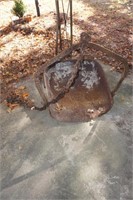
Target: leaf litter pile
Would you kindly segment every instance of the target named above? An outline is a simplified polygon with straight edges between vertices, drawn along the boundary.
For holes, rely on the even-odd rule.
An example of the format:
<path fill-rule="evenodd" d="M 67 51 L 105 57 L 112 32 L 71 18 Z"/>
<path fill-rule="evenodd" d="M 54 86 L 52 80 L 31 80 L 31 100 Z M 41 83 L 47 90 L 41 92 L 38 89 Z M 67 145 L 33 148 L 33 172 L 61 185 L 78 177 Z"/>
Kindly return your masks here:
<path fill-rule="evenodd" d="M 32 20 L 30 22 L 22 23 L 12 23 L 10 13 L 5 11 L 10 8 L 7 7 L 8 1 L 1 1 L 0 4 L 4 11 L 3 25 L 0 24 L 0 63 L 1 69 L 0 73 L 1 79 L 0 78 L 1 90 L 1 102 L 4 102 L 9 107 L 8 112 L 9 112 L 20 105 L 27 106 L 31 108 L 34 104 L 33 99 L 32 101 L 25 85 L 17 86 L 22 79 L 27 78 L 35 73 L 39 66 L 43 64 L 55 55 L 56 21 L 56 15 L 55 8 L 50 8 L 50 2 L 45 3 L 41 2 L 41 17 L 36 17 L 34 12 L 32 13 L 35 8 L 32 4 L 29 11 L 32 16 Z M 85 31 L 89 33 L 93 42 L 97 43 L 121 55 L 126 58 L 130 66 L 132 61 L 131 45 L 133 41 L 132 30 L 131 31 L 132 26 L 131 9 L 130 1 L 125 0 L 123 5 L 116 1 L 114 4 L 103 6 L 99 0 L 95 5 L 92 1 L 83 0 L 81 1 L 75 0 L 73 3 L 73 33 L 74 43 L 78 41 L 81 32 Z M 90 54 L 100 60 L 112 66 L 111 70 L 116 70 L 122 73 L 123 67 L 121 64 L 101 53 L 87 49 L 86 53 Z M 67 48 L 68 46 L 64 39 L 63 48 Z M 67 0 L 64 1 L 67 5 Z M 5 21 L 6 17 L 7 12 L 7 20 Z"/>

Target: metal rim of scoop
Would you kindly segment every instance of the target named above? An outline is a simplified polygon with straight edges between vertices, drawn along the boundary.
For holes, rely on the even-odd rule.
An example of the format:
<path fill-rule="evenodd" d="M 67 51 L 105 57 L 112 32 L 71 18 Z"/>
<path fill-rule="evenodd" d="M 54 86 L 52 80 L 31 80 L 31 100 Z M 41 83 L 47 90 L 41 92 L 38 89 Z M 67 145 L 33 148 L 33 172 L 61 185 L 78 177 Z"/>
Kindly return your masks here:
<path fill-rule="evenodd" d="M 81 52 L 81 46 L 84 48 L 91 48 L 102 52 L 118 61 L 119 61 L 124 64 L 124 69 L 120 79 L 114 88 L 111 92 L 112 97 L 114 96 L 125 78 L 127 76 L 129 67 L 127 62 L 125 58 L 124 58 L 118 54 L 115 53 L 110 50 L 95 43 L 90 42 L 90 37 L 87 33 L 83 32 L 80 37 L 80 42 L 71 46 L 71 47 L 66 50 L 63 51 L 56 56 L 48 62 L 40 67 L 40 69 L 36 72 L 35 77 L 35 81 L 36 87 L 39 93 L 43 100 L 44 104 L 44 106 L 40 108 L 39 107 L 35 107 L 36 110 L 40 110 L 40 111 L 44 110 L 51 104 L 52 104 L 56 103 L 59 99 L 63 97 L 66 92 L 68 92 L 69 89 L 73 80 L 74 76 L 70 78 L 65 89 L 60 92 L 60 94 L 50 101 L 47 101 L 46 94 L 45 96 L 44 89 L 45 87 L 43 78 L 44 78 L 43 74 L 47 72 L 56 62 L 60 62 L 61 61 L 68 56 L 74 51 L 76 50 L 80 50 Z M 78 70 L 80 61 L 84 59 L 84 56 L 87 56 L 92 59 L 95 60 L 95 59 L 88 55 L 81 55 L 81 53 L 79 57 L 77 60 L 76 64 L 74 65 L 75 69 L 75 77 Z"/>
<path fill-rule="evenodd" d="M 50 68 L 50 69 L 46 70 L 44 74 L 43 80 L 43 84 L 46 89 L 47 87 L 47 86 L 52 89 L 50 85 L 50 78 L 52 77 L 48 77 L 48 72 L 52 67 L 53 69 L 56 65 L 57 64 L 62 64 L 66 62 L 71 62 L 73 66 L 73 69 L 77 63 L 80 65 L 79 66 L 79 67 L 78 67 L 74 70 L 75 74 L 74 78 L 72 75 L 68 80 L 66 84 L 65 90 L 63 86 L 63 88 L 55 98 L 55 94 L 51 91 L 53 90 L 50 90 L 50 93 L 52 97 L 52 100 L 50 101 L 53 101 L 53 99 L 58 98 L 59 101 L 61 97 L 62 98 L 63 98 L 63 94 L 67 93 L 68 92 L 69 92 L 70 87 L 74 85 L 74 83 L 78 78 L 79 74 L 79 70 L 81 70 L 80 67 L 81 68 L 82 62 L 86 61 L 91 62 L 93 61 L 94 63 L 99 65 L 99 70 L 98 74 L 101 79 L 101 75 L 105 77 L 103 78 L 106 79 L 104 71 L 102 68 L 102 65 L 96 60 L 92 60 L 89 56 L 85 54 L 84 56 L 83 54 L 82 61 L 81 59 L 79 63 L 78 62 L 78 60 L 74 59 L 70 59 L 57 62 L 53 64 Z M 107 79 L 106 81 L 107 87 L 111 97 L 113 97 L 113 95 L 114 88 L 111 92 Z M 48 79 L 47 85 L 46 83 L 46 79 Z M 57 102 L 56 100 L 55 103 Z M 62 93 L 62 97 L 61 95 Z"/>
<path fill-rule="evenodd" d="M 54 118 L 59 121 L 68 122 L 87 122 L 95 118 L 104 114 L 110 110 L 113 104 L 113 100 L 108 82 L 107 82 L 105 74 L 103 70 L 102 65 L 95 60 L 88 59 L 88 56 L 82 59 L 84 60 L 80 64 L 80 68 L 78 72 L 77 76 L 68 91 L 63 98 L 59 99 L 59 101 L 54 104 L 50 104 L 49 109 L 50 115 Z M 44 76 L 46 88 L 47 99 L 51 99 L 55 98 L 69 81 L 73 70 L 73 66 L 77 60 L 66 60 L 64 61 L 55 63 L 51 68 Z"/>

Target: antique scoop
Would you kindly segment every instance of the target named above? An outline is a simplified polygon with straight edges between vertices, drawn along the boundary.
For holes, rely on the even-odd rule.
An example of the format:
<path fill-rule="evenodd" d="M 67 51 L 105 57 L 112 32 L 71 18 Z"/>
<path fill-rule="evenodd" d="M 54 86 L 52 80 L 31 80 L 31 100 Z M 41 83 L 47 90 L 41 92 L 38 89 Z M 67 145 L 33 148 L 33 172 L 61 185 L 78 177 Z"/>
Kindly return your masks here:
<path fill-rule="evenodd" d="M 46 64 L 42 66 L 35 76 L 35 80 L 36 86 L 40 94 L 44 101 L 44 107 L 37 110 L 45 110 L 48 106 L 51 116 L 60 121 L 73 122 L 85 122 L 95 118 L 107 112 L 112 107 L 113 101 L 113 97 L 116 92 L 120 86 L 122 82 L 126 76 L 128 71 L 128 65 L 125 59 L 109 50 L 102 47 L 94 43 L 90 42 L 90 37 L 86 33 L 82 33 L 81 36 L 80 42 L 59 54 L 51 60 Z M 121 78 L 118 82 L 116 86 L 112 92 L 110 89 L 103 70 L 101 65 L 97 61 L 93 59 L 88 55 L 84 55 L 84 51 L 86 47 L 95 48 L 96 50 L 100 50 L 120 61 L 124 62 L 125 66 L 124 71 Z M 77 60 L 68 59 L 70 60 L 63 60 L 66 56 L 70 55 L 73 50 L 80 50 L 80 54 Z"/>

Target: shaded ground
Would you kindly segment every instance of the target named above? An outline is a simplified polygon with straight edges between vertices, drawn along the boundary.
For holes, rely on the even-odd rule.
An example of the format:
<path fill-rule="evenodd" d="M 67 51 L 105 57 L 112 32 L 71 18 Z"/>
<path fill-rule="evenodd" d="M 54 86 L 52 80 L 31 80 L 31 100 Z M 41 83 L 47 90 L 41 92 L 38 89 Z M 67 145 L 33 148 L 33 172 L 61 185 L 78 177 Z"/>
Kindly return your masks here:
<path fill-rule="evenodd" d="M 11 90 L 15 91 L 15 84 L 23 78 L 33 74 L 38 68 L 42 64 L 54 56 L 55 52 L 55 38 L 56 28 L 55 29 L 56 22 L 55 7 L 54 3 L 51 9 L 51 1 L 46 2 L 42 0 L 39 1 L 41 5 L 40 9 L 41 11 L 41 18 L 36 17 L 36 13 L 35 8 L 34 1 L 24 1 L 27 5 L 27 14 L 32 14 L 33 19 L 30 23 L 14 25 L 12 25 L 11 21 L 12 15 L 10 11 L 14 2 L 9 0 L 10 1 L 0 1 L 1 12 L 0 31 L 0 54 L 1 76 L 1 88 L 2 100 L 9 98 L 9 100 L 12 95 Z M 78 41 L 80 33 L 83 31 L 87 31 L 91 36 L 93 42 L 96 42 L 120 54 L 127 59 L 130 64 L 132 59 L 131 48 L 131 44 L 133 40 L 131 26 L 132 26 L 131 11 L 131 1 L 110 1 L 112 0 L 104 1 L 95 1 L 85 0 L 79 1 L 75 0 L 73 4 L 74 32 L 74 42 Z M 99 59 L 104 59 L 108 63 L 112 65 L 114 69 L 121 70 L 122 66 L 113 60 L 104 56 L 99 52 L 92 52 L 88 51 L 88 53 L 92 54 Z M 66 49 L 67 44 L 64 42 L 64 46 Z M 67 9 L 67 1 L 65 1 L 65 5 Z"/>
<path fill-rule="evenodd" d="M 64 123 L 58 122 L 50 117 L 48 110 L 43 112 L 27 110 L 22 107 L 18 108 L 7 114 L 5 105 L 1 104 L 1 121 L 0 119 L 2 133 L 0 143 L 1 174 L 0 178 L 1 182 L 0 195 L 0 200 L 16 200 L 21 199 L 26 200 L 30 199 L 41 200 L 64 200 L 68 199 L 89 200 L 129 200 L 133 199 L 132 182 L 132 150 L 133 146 L 132 141 L 132 127 L 133 123 L 132 119 L 132 78 L 130 74 L 123 83 L 114 99 L 114 103 L 112 108 L 107 114 L 87 123 Z M 30 94 L 39 104 L 41 103 L 32 78 L 20 83 L 22 85 L 26 85 L 27 89 Z M 109 83 L 113 86 L 118 80 L 119 74 L 115 72 L 110 72 L 109 66 L 104 66 Z"/>
<path fill-rule="evenodd" d="M 9 0 L 5 1 L 0 1 L 1 13 L 0 20 L 0 55 L 2 95 L 6 101 L 0 105 L 1 111 L 1 118 L 0 123 L 1 129 L 0 152 L 1 173 L 0 178 L 0 200 L 34 199 L 39 200 L 64 200 L 69 199 L 88 200 L 129 200 L 133 199 L 132 182 L 132 150 L 133 146 L 132 141 L 133 114 L 132 87 L 132 73 L 127 77 L 123 83 L 114 99 L 114 104 L 112 108 L 108 113 L 93 121 L 86 123 L 60 123 L 50 117 L 48 110 L 43 112 L 32 110 L 19 106 L 19 104 L 29 103 L 28 99 L 33 100 L 37 106 L 41 106 L 41 101 L 35 87 L 33 78 L 32 76 L 39 66 L 54 55 L 55 43 L 55 7 L 51 8 L 51 0 L 46 3 L 40 0 L 42 16 L 40 18 L 34 17 L 30 23 L 22 25 L 13 26 L 10 24 L 11 16 L 10 10 L 13 2 Z M 77 41 L 81 32 L 85 30 L 91 35 L 93 41 L 97 42 L 121 54 L 131 63 L 131 44 L 132 40 L 131 31 L 131 18 L 130 1 L 100 1 L 74 0 L 74 41 Z M 104 66 L 109 81 L 111 85 L 115 85 L 120 75 L 116 70 L 123 67 L 106 57 L 106 63 L 111 63 L 115 70 L 110 72 L 110 66 Z M 28 1 L 29 6 L 27 14 L 36 15 L 33 1 Z M 99 52 L 98 53 L 92 52 L 99 58 L 103 59 L 103 55 Z"/>

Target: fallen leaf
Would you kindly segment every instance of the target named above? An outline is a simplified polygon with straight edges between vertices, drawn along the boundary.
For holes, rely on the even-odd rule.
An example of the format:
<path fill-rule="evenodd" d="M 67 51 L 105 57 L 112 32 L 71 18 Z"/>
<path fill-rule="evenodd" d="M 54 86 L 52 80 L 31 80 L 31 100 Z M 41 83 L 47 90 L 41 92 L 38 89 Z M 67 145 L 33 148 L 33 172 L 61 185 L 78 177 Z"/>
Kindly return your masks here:
<path fill-rule="evenodd" d="M 10 109 L 11 110 L 12 110 L 19 106 L 19 105 L 20 104 L 16 103 L 11 104 L 13 103 L 7 103 L 7 105 Z"/>
<path fill-rule="evenodd" d="M 22 86 L 18 87 L 19 90 L 23 90 L 26 89 L 26 86 Z"/>
<path fill-rule="evenodd" d="M 22 93 L 23 98 L 28 98 L 29 94 L 28 93 L 24 93 L 23 95 Z"/>

